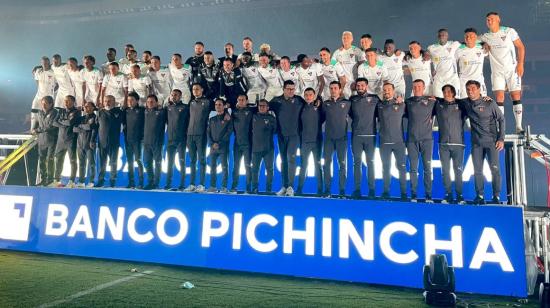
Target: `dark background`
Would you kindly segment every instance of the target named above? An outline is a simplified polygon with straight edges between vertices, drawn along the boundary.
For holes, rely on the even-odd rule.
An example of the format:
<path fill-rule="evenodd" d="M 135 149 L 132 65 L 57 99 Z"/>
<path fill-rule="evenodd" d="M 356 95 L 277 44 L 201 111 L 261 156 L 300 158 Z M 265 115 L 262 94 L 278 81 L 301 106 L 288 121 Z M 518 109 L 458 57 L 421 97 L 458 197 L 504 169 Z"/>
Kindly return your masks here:
<path fill-rule="evenodd" d="M 410 40 L 417 40 L 426 46 L 436 41 L 436 33 L 439 28 L 448 28 L 452 40 L 462 40 L 464 28 L 473 27 L 485 32 L 485 14 L 490 11 L 500 12 L 503 25 L 516 28 L 527 49 L 524 82 L 524 124 L 532 126 L 532 132 L 550 134 L 550 107 L 548 103 L 550 82 L 550 2 L 545 0 L 454 1 L 450 0 L 435 1 L 421 0 L 417 1 L 299 0 L 207 0 L 185 1 L 154 0 L 118 1 L 92 0 L 23 1 L 3 0 L 0 14 L 0 133 L 20 133 L 28 129 L 27 114 L 36 90 L 31 71 L 43 55 L 61 54 L 64 61 L 71 56 L 80 60 L 84 54 L 93 54 L 99 63 L 104 63 L 106 49 L 113 46 L 118 50 L 117 58 L 122 58 L 124 44 L 133 43 L 141 57 L 142 50 L 150 50 L 166 63 L 173 52 L 180 52 L 185 58 L 192 55 L 194 42 L 200 40 L 217 56 L 221 56 L 225 42 L 233 42 L 236 54 L 242 50 L 241 44 L 243 36 L 252 36 L 256 51 L 263 42 L 269 43 L 277 54 L 289 56 L 294 59 L 299 52 L 314 55 L 324 46 L 333 50 L 340 46 L 341 31 L 348 30 L 354 32 L 356 46 L 362 33 L 370 33 L 374 38 L 374 46 L 380 48 L 386 38 L 393 38 L 399 48 L 406 48 Z M 528 161 L 530 201 L 540 205 L 546 203 L 546 176 L 541 165 Z M 506 107 L 509 132 L 514 128 L 510 103 Z M 486 60 L 486 82 L 490 88 L 489 66 Z"/>

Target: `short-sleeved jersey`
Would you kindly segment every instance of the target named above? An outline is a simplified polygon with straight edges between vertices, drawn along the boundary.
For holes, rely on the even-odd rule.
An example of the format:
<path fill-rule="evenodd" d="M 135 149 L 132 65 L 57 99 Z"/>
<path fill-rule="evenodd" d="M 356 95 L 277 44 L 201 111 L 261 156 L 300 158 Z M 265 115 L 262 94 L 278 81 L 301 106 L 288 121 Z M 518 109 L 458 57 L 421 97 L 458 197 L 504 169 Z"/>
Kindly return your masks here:
<path fill-rule="evenodd" d="M 383 62 L 386 69 L 388 73 L 388 82 L 389 82 L 395 85 L 404 82 L 403 67 L 403 60 L 405 55 L 402 51 L 398 57 L 396 54 L 389 56 L 383 54 L 379 56 L 379 60 Z"/>
<path fill-rule="evenodd" d="M 155 70 L 150 71 L 148 75 L 152 82 L 154 91 L 156 95 L 162 94 L 165 95 L 169 95 L 171 91 L 172 87 L 172 79 L 169 69 L 162 66 L 158 71 L 153 71 Z"/>
<path fill-rule="evenodd" d="M 174 64 L 169 64 L 169 69 L 173 83 L 172 89 L 178 89 L 184 92 L 190 92 L 190 86 L 192 78 L 192 67 L 188 64 L 183 64 L 181 68 L 177 68 Z"/>
<path fill-rule="evenodd" d="M 456 76 L 457 70 L 455 58 L 455 54 L 457 50 L 461 44 L 457 41 L 448 41 L 444 46 L 439 43 L 433 44 L 428 47 L 435 73 L 434 78 L 440 81 L 446 81 L 451 79 Z"/>
<path fill-rule="evenodd" d="M 317 93 L 317 89 L 319 85 L 318 77 L 323 76 L 323 72 L 320 64 L 314 63 L 309 67 L 304 69 L 301 65 L 296 68 L 296 73 L 298 74 L 299 82 L 300 82 L 301 94 L 307 88 L 312 87 Z"/>
<path fill-rule="evenodd" d="M 100 69 L 94 67 L 91 71 L 85 68 L 81 70 L 81 76 L 83 81 L 86 85 L 86 95 L 85 99 L 90 100 L 95 100 L 97 96 L 99 91 L 98 86 L 102 83 L 104 75 Z"/>
<path fill-rule="evenodd" d="M 335 60 L 331 60 L 330 64 L 326 65 L 324 64 L 320 64 L 321 71 L 322 71 L 325 82 L 325 88 L 333 81 L 338 81 L 340 77 L 345 76 L 345 73 L 341 64 Z"/>
<path fill-rule="evenodd" d="M 65 63 L 61 65 L 56 67 L 54 66 L 51 67 L 55 75 L 56 80 L 59 86 L 58 92 L 61 92 L 70 94 L 74 94 L 74 87 L 68 72 L 68 67 Z"/>
<path fill-rule="evenodd" d="M 358 67 L 357 71 L 358 77 L 366 78 L 368 81 L 367 93 L 372 94 L 381 95 L 383 83 L 388 80 L 388 72 L 384 65 L 382 61 L 377 61 L 375 66 L 370 66 L 366 60 L 365 62 Z"/>
<path fill-rule="evenodd" d="M 120 104 L 124 101 L 125 95 L 124 89 L 128 87 L 128 79 L 123 73 L 119 72 L 115 76 L 109 75 L 105 75 L 102 83 L 102 87 L 105 88 L 105 96 L 110 95 L 114 96 L 116 102 Z"/>
<path fill-rule="evenodd" d="M 464 80 L 475 80 L 480 81 L 484 80 L 483 74 L 483 70 L 484 60 L 487 55 L 487 53 L 480 44 L 477 44 L 472 48 L 467 47 L 465 44 L 461 44 L 455 55 L 456 60 L 458 64 L 459 77 Z"/>
<path fill-rule="evenodd" d="M 431 70 L 431 60 L 424 60 L 422 56 L 417 57 L 416 59 L 412 57 L 408 58 L 410 59 L 405 59 L 403 63 L 404 66 L 407 66 L 411 74 L 412 80 L 420 79 L 424 81 L 426 88 L 431 84 L 432 75 Z"/>
<path fill-rule="evenodd" d="M 345 49 L 341 47 L 333 52 L 332 59 L 341 64 L 348 82 L 353 81 L 353 69 L 356 63 L 360 61 L 365 61 L 365 56 L 361 49 L 357 47 L 352 45 L 349 49 Z"/>
<path fill-rule="evenodd" d="M 258 71 L 267 84 L 268 88 L 282 88 L 282 84 L 283 85 L 281 76 L 279 73 L 277 68 L 273 68 L 272 66 L 268 65 L 268 66 L 264 68 L 260 66 L 258 69 Z"/>
<path fill-rule="evenodd" d="M 128 81 L 128 92 L 130 92 L 135 91 L 140 97 L 140 101 L 142 102 L 146 101 L 148 94 L 150 94 L 148 90 L 152 83 L 151 78 L 147 75 L 142 75 L 137 78 L 130 78 Z"/>
<path fill-rule="evenodd" d="M 52 69 L 48 70 L 43 70 L 43 68 L 38 68 L 34 73 L 34 79 L 38 82 L 37 91 L 37 97 L 41 98 L 45 96 L 54 96 L 56 81 L 55 74 Z"/>
<path fill-rule="evenodd" d="M 491 71 L 505 72 L 514 71 L 517 63 L 514 41 L 518 40 L 519 36 L 515 29 L 508 27 L 501 26 L 498 32 L 491 33 L 493 32 L 488 32 L 480 36 L 480 41 L 487 43 L 490 47 L 489 56 L 491 68 Z"/>
<path fill-rule="evenodd" d="M 285 71 L 282 69 L 278 69 L 284 84 L 284 81 L 291 80 L 294 82 L 295 86 L 295 94 L 298 95 L 301 93 L 299 79 L 298 75 L 294 66 L 291 66 L 289 70 L 290 71 Z"/>
<path fill-rule="evenodd" d="M 245 67 L 244 66 L 240 69 L 246 81 L 248 87 L 248 91 L 252 92 L 257 91 L 265 91 L 266 87 L 266 83 L 265 83 L 263 78 L 262 77 L 257 64 L 256 64 Z"/>

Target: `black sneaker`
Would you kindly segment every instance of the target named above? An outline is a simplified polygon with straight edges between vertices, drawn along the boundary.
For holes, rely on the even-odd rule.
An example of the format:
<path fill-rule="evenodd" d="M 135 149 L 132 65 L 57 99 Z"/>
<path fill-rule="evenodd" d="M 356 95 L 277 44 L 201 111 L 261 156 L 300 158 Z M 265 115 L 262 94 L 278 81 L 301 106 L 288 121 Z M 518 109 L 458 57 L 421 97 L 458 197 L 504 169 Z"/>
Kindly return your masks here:
<path fill-rule="evenodd" d="M 411 197 L 410 202 L 416 203 L 417 202 L 418 202 L 417 196 L 414 192 L 412 195 L 411 193 Z"/>
<path fill-rule="evenodd" d="M 381 196 L 381 199 L 387 200 L 390 199 L 390 196 L 388 192 L 383 192 Z"/>
<path fill-rule="evenodd" d="M 401 198 L 400 196 L 401 201 L 408 201 L 408 197 L 406 193 L 405 194 L 401 194 Z"/>
<path fill-rule="evenodd" d="M 359 190 L 354 190 L 351 196 L 352 199 L 360 199 L 361 197 L 361 191 Z"/>
<path fill-rule="evenodd" d="M 447 193 L 444 199 L 442 199 L 441 203 L 444 204 L 448 204 L 453 203 L 453 195 L 449 193 L 448 195 Z"/>
<path fill-rule="evenodd" d="M 104 187 L 105 183 L 103 180 L 100 180 L 100 182 L 99 180 L 95 186 L 98 187 Z"/>
<path fill-rule="evenodd" d="M 483 205 L 485 204 L 485 200 L 484 200 L 483 196 L 479 195 L 477 195 L 473 201 L 474 204 L 477 205 Z"/>
<path fill-rule="evenodd" d="M 169 191 L 173 190 L 172 189 L 171 185 L 166 185 L 164 188 L 164 190 Z"/>
<path fill-rule="evenodd" d="M 459 194 L 456 199 L 456 203 L 462 205 L 466 204 L 465 200 L 464 199 L 463 195 Z"/>
<path fill-rule="evenodd" d="M 347 198 L 346 197 L 345 192 L 344 190 L 340 190 L 339 193 L 338 198 L 343 199 Z"/>
<path fill-rule="evenodd" d="M 129 183 L 126 187 L 126 189 L 134 189 L 135 188 L 135 184 L 133 183 Z"/>
<path fill-rule="evenodd" d="M 303 192 L 302 188 L 298 187 L 295 193 L 295 195 L 301 196 L 302 194 L 303 196 Z"/>
<path fill-rule="evenodd" d="M 376 198 L 375 193 L 375 191 L 373 190 L 369 190 L 367 198 L 370 199 L 374 199 Z"/>
<path fill-rule="evenodd" d="M 323 193 L 322 197 L 325 198 L 331 198 L 331 194 L 329 190 L 325 190 Z"/>
<path fill-rule="evenodd" d="M 256 194 L 257 196 L 258 192 L 258 190 L 259 189 L 255 188 L 251 190 L 251 194 Z"/>
<path fill-rule="evenodd" d="M 495 195 L 495 197 L 494 195 L 491 201 L 491 204 L 499 204 L 499 205 L 501 204 L 500 199 L 499 197 Z"/>
<path fill-rule="evenodd" d="M 110 187 L 113 188 L 115 187 L 115 181 L 110 181 Z"/>
<path fill-rule="evenodd" d="M 432 199 L 431 195 L 426 195 L 425 198 L 425 203 L 434 203 L 433 199 Z"/>

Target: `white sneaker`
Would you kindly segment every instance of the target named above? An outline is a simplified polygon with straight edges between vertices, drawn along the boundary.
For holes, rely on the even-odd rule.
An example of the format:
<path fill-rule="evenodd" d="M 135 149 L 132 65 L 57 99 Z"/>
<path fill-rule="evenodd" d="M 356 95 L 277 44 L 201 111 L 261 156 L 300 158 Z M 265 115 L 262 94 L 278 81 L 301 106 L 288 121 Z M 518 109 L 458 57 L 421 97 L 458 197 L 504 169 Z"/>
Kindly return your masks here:
<path fill-rule="evenodd" d="M 196 189 L 197 188 L 193 185 L 189 185 L 188 187 L 184 189 L 184 192 L 194 192 Z"/>
<path fill-rule="evenodd" d="M 75 188 L 76 186 L 76 184 L 72 181 L 70 180 L 65 187 L 68 188 Z"/>
<path fill-rule="evenodd" d="M 88 188 L 92 188 L 96 185 L 92 182 L 89 183 L 85 186 Z"/>
<path fill-rule="evenodd" d="M 220 189 L 219 192 L 222 193 L 227 194 L 229 192 L 227 188 L 224 187 Z"/>
<path fill-rule="evenodd" d="M 283 187 L 275 194 L 278 196 L 284 196 L 286 194 L 287 188 Z"/>
<path fill-rule="evenodd" d="M 81 182 L 80 182 L 75 186 L 78 188 L 84 188 L 85 186 L 85 184 Z"/>
<path fill-rule="evenodd" d="M 294 190 L 292 186 L 291 186 L 287 188 L 286 192 L 286 196 L 294 196 Z"/>
<path fill-rule="evenodd" d="M 208 188 L 207 192 L 210 193 L 216 193 L 217 191 L 218 190 L 214 187 L 209 187 L 211 188 Z"/>
<path fill-rule="evenodd" d="M 59 187 L 63 187 L 61 182 L 59 181 L 53 181 L 52 183 L 48 185 L 48 187 L 53 188 Z"/>
<path fill-rule="evenodd" d="M 200 193 L 202 193 L 206 191 L 205 187 L 202 185 L 198 185 L 195 190 L 195 192 Z"/>

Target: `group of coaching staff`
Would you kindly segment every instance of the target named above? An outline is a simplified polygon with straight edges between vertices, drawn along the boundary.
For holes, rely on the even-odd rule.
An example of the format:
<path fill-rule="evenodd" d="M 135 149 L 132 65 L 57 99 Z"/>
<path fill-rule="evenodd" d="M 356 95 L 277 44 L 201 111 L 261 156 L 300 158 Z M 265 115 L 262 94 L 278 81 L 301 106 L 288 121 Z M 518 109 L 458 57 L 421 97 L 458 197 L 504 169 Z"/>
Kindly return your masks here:
<path fill-rule="evenodd" d="M 201 63 L 196 55 L 186 67 L 176 53 L 172 59 L 174 84 L 179 71 L 190 87 L 184 91 L 175 87 L 167 94 L 140 90 L 140 85 L 147 85 L 142 66 L 133 61 L 125 64 L 130 80 L 118 72 L 119 62 L 108 62 L 109 75 L 102 79 L 103 83 L 88 102 L 83 95 L 46 95 L 39 99 L 41 109 L 33 116 L 32 133 L 38 135 L 41 179 L 40 185 L 61 186 L 61 172 L 65 155 L 69 154 L 71 173 L 67 187 L 104 186 L 107 162 L 116 171 L 121 128 L 124 133 L 124 143 L 128 164 L 128 188 L 158 189 L 164 146 L 169 167 L 165 189 L 171 189 L 175 156 L 178 152 L 181 172 L 179 189 L 189 192 L 217 192 L 216 173 L 218 160 L 222 167 L 221 192 L 237 193 L 241 159 L 246 173 L 246 192 L 257 193 L 259 168 L 263 161 L 267 173 L 266 192 L 272 191 L 274 152 L 273 137 L 276 133 L 281 157 L 282 186 L 277 195 L 295 195 L 296 157 L 298 147 L 302 157 L 296 193 L 302 194 L 309 156 L 313 155 L 318 195 L 329 197 L 332 178 L 332 162 L 335 151 L 337 156 L 339 196 L 345 197 L 348 123 L 351 122 L 354 183 L 353 199 L 361 197 L 362 155 L 367 154 L 368 196 L 375 198 L 374 151 L 378 136 L 383 168 L 384 189 L 381 198 L 389 198 L 391 158 L 393 154 L 398 171 L 402 199 L 408 199 L 406 183 L 406 160 L 408 155 L 410 166 L 411 201 L 417 201 L 418 165 L 422 159 L 425 197 L 426 202 L 432 202 L 432 181 L 431 162 L 434 143 L 432 131 L 435 118 L 439 127 L 439 149 L 446 195 L 443 202 L 465 203 L 462 193 L 462 174 L 464 151 L 464 125 L 467 118 L 471 126 L 476 196 L 473 203 L 484 203 L 483 161 L 487 159 L 492 173 L 493 203 L 499 203 L 500 184 L 499 153 L 504 147 L 504 118 L 499 104 L 484 96 L 484 83 L 475 79 L 465 80 L 458 90 L 452 82 L 443 84 L 436 99 L 426 87 L 436 87 L 435 79 L 413 79 L 413 95 L 404 101 L 402 85 L 391 82 L 386 74 L 376 73 L 382 65 L 375 59 L 379 52 L 373 48 L 364 49 L 364 64 L 354 63 L 352 76 L 321 82 L 325 78 L 313 69 L 311 61 L 304 56 L 299 57 L 300 67 L 295 70 L 298 79 L 281 78 L 282 95 L 276 95 L 268 101 L 269 79 L 257 72 L 268 88 L 257 89 L 251 72 L 262 69 L 267 74 L 277 70 L 282 78 L 284 67 L 275 69 L 262 63 L 274 56 L 270 53 L 253 54 L 243 41 L 245 52 L 238 57 L 227 55 L 219 69 L 219 93 L 213 98 L 209 80 L 197 80 L 195 72 L 205 72 L 204 67 L 212 66 L 205 53 Z M 43 59 L 42 68 L 36 73 L 39 90 L 51 84 L 50 65 Z M 100 79 L 92 57 L 87 55 L 81 78 Z M 205 186 L 206 144 L 210 144 L 210 168 L 213 174 L 208 190 Z M 232 153 L 234 162 L 231 189 L 228 185 L 228 162 L 232 133 L 234 137 Z M 190 184 L 185 186 L 186 150 L 190 158 Z M 123 100 L 108 92 L 117 85 L 125 90 Z M 99 176 L 95 184 L 95 163 L 96 149 L 99 154 Z M 511 92 L 517 114 L 519 98 L 515 87 Z M 109 185 L 115 187 L 116 172 L 110 172 Z M 134 84 L 129 94 L 123 85 L 129 81 Z M 322 59 L 330 56 L 327 48 L 320 50 Z M 341 68 L 331 63 L 334 77 Z M 334 54 L 346 52 L 343 34 L 343 46 Z M 455 179 L 453 194 L 451 179 L 451 169 Z M 144 187 L 144 168 L 149 183 Z M 489 13 L 486 20 L 496 17 L 495 13 Z M 60 96 L 65 107 L 59 109 Z M 77 156 L 79 176 L 76 182 Z M 255 58 L 263 59 L 258 67 Z M 155 63 L 148 70 L 155 72 Z M 137 165 L 137 186 L 134 172 Z M 82 107 L 77 107 L 78 101 L 83 101 Z M 249 100 L 251 93 L 256 99 Z"/>

